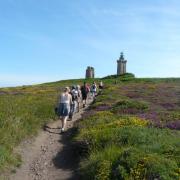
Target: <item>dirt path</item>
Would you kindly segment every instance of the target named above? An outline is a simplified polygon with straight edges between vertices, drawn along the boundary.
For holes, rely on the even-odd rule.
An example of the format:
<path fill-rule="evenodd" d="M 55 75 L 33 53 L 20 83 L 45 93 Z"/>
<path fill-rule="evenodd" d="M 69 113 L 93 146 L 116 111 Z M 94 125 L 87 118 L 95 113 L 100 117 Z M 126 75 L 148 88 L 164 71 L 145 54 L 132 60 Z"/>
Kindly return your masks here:
<path fill-rule="evenodd" d="M 23 163 L 19 169 L 17 169 L 15 174 L 11 174 L 7 179 L 14 180 L 66 180 L 70 179 L 72 180 L 79 179 L 77 174 L 75 173 L 78 166 L 78 161 L 77 157 L 73 153 L 72 146 L 69 146 L 71 142 L 69 138 L 71 137 L 71 132 L 70 128 L 73 127 L 73 123 L 80 118 L 83 113 L 87 108 L 85 108 L 80 110 L 80 112 L 75 114 L 72 121 L 68 121 L 67 125 L 68 131 L 63 134 L 60 134 L 60 128 L 61 122 L 57 121 L 47 125 L 45 131 L 41 131 L 35 138 L 24 142 L 18 147 L 16 151 L 21 154 Z"/>

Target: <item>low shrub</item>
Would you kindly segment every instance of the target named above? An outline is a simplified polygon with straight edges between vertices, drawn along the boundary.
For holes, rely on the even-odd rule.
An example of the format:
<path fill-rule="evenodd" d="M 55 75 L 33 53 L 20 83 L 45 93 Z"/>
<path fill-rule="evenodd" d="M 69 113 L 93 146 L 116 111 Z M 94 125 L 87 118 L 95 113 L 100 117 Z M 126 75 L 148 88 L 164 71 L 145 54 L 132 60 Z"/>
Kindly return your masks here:
<path fill-rule="evenodd" d="M 106 111 L 104 112 L 98 112 L 85 120 L 80 122 L 81 128 L 76 138 L 79 141 L 86 142 L 88 149 L 86 152 L 88 156 L 81 164 L 81 175 L 87 179 L 156 179 L 178 179 L 178 165 L 180 162 L 178 159 L 180 153 L 179 144 L 176 137 L 179 136 L 179 132 L 174 133 L 167 129 L 148 128 L 148 122 L 137 117 L 131 116 L 120 116 Z"/>
<path fill-rule="evenodd" d="M 113 79 L 120 78 L 118 79 L 129 78 L 135 78 L 135 75 L 131 73 L 126 73 L 122 75 L 109 75 L 105 77 L 101 78 L 104 79 Z"/>
<path fill-rule="evenodd" d="M 132 114 L 134 114 L 146 111 L 148 110 L 148 104 L 146 102 L 134 100 L 130 100 L 126 99 L 127 100 L 122 100 L 116 103 L 112 108 L 112 112 L 117 113 Z"/>
<path fill-rule="evenodd" d="M 91 153 L 88 159 L 87 159 L 82 162 L 81 163 L 81 167 L 80 169 L 83 180 L 84 179 L 90 180 L 95 179 L 102 180 L 107 179 L 107 180 L 111 178 L 112 168 L 113 162 L 117 159 L 121 152 L 121 149 L 116 146 L 112 146 L 108 148 L 106 148 L 100 152 L 101 151 Z"/>
<path fill-rule="evenodd" d="M 123 79 L 112 75 L 111 79 L 106 79 L 103 81 L 109 83 L 102 95 L 97 98 L 91 110 L 91 114 L 78 123 L 78 133 L 75 139 L 80 142 L 84 142 L 86 146 L 86 155 L 81 164 L 81 171 L 83 179 L 114 179 L 127 180 L 131 179 L 136 180 L 142 180 L 146 179 L 150 180 L 157 179 L 168 180 L 172 179 L 179 180 L 180 174 L 179 166 L 180 162 L 179 158 L 180 154 L 179 142 L 180 132 L 178 131 L 167 129 L 169 128 L 178 129 L 179 125 L 179 110 L 177 98 L 179 96 L 177 84 L 169 84 L 167 85 L 163 79 L 134 79 L 133 83 L 123 82 Z M 161 104 L 168 106 L 168 108 L 164 108 Z M 156 127 L 162 127 L 160 128 L 155 128 L 156 123 Z"/>
<path fill-rule="evenodd" d="M 174 179 L 178 180 L 179 175 L 178 172 L 178 167 L 177 163 L 173 160 L 164 157 L 158 154 L 154 153 L 145 153 L 140 150 L 136 148 L 130 147 L 131 148 L 124 149 L 124 150 L 117 159 L 113 168 L 114 172 L 111 179 L 133 179 L 137 180 L 150 179 L 164 179 L 162 180 L 170 179 Z"/>
<path fill-rule="evenodd" d="M 89 158 L 81 163 L 81 173 L 83 178 L 89 180 L 97 179 L 101 180 L 108 179 L 120 179 L 124 180 L 129 179 L 141 180 L 146 179 L 160 179 L 164 180 L 173 179 L 178 180 L 180 174 L 179 173 L 178 166 L 175 161 L 155 153 L 146 153 L 137 148 L 132 147 L 119 147 L 115 145 L 111 145 L 113 146 L 106 147 L 101 151 L 95 151 L 91 153 Z"/>
<path fill-rule="evenodd" d="M 96 126 L 96 125 L 100 125 L 108 123 L 116 120 L 117 118 L 114 114 L 109 111 L 99 111 L 101 112 L 96 112 L 89 115 L 88 111 L 87 114 L 88 112 L 88 118 L 85 114 L 84 117 L 86 117 L 77 123 L 75 124 L 80 128 L 82 129 L 80 130 L 86 129 L 84 130 L 89 129 L 90 129 Z"/>

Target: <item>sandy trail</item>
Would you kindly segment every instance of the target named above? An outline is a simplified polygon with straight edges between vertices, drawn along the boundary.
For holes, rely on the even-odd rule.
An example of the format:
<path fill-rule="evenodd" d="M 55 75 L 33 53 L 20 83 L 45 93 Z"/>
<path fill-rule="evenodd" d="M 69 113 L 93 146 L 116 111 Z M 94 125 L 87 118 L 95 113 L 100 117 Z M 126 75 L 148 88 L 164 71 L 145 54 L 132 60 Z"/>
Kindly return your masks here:
<path fill-rule="evenodd" d="M 11 175 L 6 179 L 13 180 L 66 180 L 70 180 L 80 179 L 76 173 L 78 167 L 79 159 L 75 155 L 71 145 L 70 146 L 71 129 L 75 121 L 81 118 L 81 116 L 88 107 L 88 105 L 85 109 L 80 109 L 80 112 L 75 114 L 72 121 L 67 121 L 67 126 L 68 130 L 64 134 L 60 134 L 60 130 L 61 122 L 57 121 L 47 125 L 44 131 L 40 131 L 38 135 L 35 138 L 22 142 L 20 146 L 16 150 L 22 157 L 23 162 L 20 168 L 16 169 L 16 173 Z"/>

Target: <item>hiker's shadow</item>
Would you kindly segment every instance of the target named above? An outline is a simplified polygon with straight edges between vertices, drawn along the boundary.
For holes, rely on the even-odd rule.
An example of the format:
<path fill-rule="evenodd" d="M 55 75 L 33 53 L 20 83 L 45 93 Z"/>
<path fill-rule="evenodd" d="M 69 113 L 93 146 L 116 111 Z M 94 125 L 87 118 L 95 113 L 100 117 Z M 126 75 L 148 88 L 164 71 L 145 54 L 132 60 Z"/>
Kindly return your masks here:
<path fill-rule="evenodd" d="M 43 130 L 49 133 L 54 134 L 60 134 L 60 130 L 61 128 L 60 127 L 54 128 L 53 128 L 49 126 L 45 125 L 43 128 Z"/>
<path fill-rule="evenodd" d="M 65 133 L 62 134 L 60 138 L 59 143 L 63 144 L 63 146 L 61 150 L 57 153 L 55 158 L 53 160 L 54 165 L 57 169 L 68 170 L 72 172 L 73 173 L 71 178 L 67 178 L 70 180 L 79 180 L 80 178 L 77 172 L 78 168 L 79 168 L 79 164 L 80 160 L 78 155 L 74 144 L 71 140 L 72 136 L 75 134 L 76 128 L 70 128 L 72 129 L 68 129 Z"/>
<path fill-rule="evenodd" d="M 79 148 L 79 144 L 77 142 L 73 142 L 72 139 L 75 135 L 77 132 L 77 128 L 75 127 L 69 129 L 61 135 L 60 136 L 59 143 L 62 144 L 62 147 L 60 147 L 60 150 L 52 160 L 55 167 L 58 169 L 64 170 L 66 172 L 72 172 L 72 176 L 70 178 L 66 178 L 66 180 L 78 180 L 82 179 L 78 172 L 79 168 L 80 160 Z M 84 110 L 84 112 L 85 112 L 89 111 L 89 107 Z M 62 179 L 62 177 L 59 178 Z"/>

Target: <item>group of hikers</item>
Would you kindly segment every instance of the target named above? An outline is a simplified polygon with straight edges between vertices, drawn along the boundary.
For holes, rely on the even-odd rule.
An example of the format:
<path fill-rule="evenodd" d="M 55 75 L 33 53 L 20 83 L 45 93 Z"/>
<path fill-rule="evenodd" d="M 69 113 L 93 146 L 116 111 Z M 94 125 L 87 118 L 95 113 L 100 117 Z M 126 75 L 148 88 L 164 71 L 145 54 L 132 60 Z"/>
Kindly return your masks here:
<path fill-rule="evenodd" d="M 87 104 L 87 101 L 88 99 L 95 100 L 97 93 L 101 93 L 104 85 L 102 81 L 100 81 L 99 86 L 99 88 L 96 83 L 97 82 L 93 82 L 93 83 L 90 87 L 85 81 L 84 84 L 82 86 L 78 85 L 73 85 L 70 89 L 69 87 L 65 87 L 63 92 L 58 99 L 58 104 L 56 110 L 57 115 L 59 116 L 62 121 L 62 126 L 61 130 L 62 134 L 65 130 L 66 126 L 67 119 L 72 120 L 74 113 L 78 112 L 80 111 L 81 103 L 83 106 L 83 108 L 85 108 Z"/>

